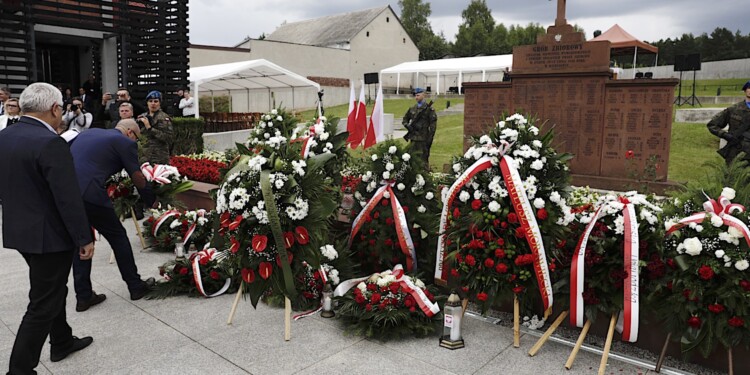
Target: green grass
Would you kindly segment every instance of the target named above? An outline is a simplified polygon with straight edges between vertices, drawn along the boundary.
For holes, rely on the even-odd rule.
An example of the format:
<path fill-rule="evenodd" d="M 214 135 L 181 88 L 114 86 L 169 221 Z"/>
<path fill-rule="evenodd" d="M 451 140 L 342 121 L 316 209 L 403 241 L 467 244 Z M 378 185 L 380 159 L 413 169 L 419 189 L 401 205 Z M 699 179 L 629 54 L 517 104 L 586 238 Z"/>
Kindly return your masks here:
<path fill-rule="evenodd" d="M 670 150 L 670 159 L 669 164 L 668 179 L 674 181 L 684 183 L 688 182 L 693 183 L 706 179 L 704 163 L 712 161 L 717 162 L 722 162 L 722 158 L 716 153 L 719 145 L 719 139 L 710 133 L 705 124 L 685 123 L 673 123 Z"/>
<path fill-rule="evenodd" d="M 718 87 L 721 87 L 721 96 L 742 96 L 743 94 L 741 90 L 742 86 L 749 80 L 745 78 L 743 79 L 716 79 L 696 80 L 696 96 L 716 96 Z M 689 96 L 692 91 L 692 73 L 683 74 L 682 89 L 682 94 L 685 96 Z M 675 89 L 675 93 L 677 93 L 677 86 Z"/>
<path fill-rule="evenodd" d="M 444 172 L 444 165 L 451 162 L 451 158 L 455 155 L 463 154 L 463 125 L 464 123 L 463 114 L 457 114 L 440 117 L 438 120 L 437 129 L 430 154 L 430 164 L 433 171 Z"/>

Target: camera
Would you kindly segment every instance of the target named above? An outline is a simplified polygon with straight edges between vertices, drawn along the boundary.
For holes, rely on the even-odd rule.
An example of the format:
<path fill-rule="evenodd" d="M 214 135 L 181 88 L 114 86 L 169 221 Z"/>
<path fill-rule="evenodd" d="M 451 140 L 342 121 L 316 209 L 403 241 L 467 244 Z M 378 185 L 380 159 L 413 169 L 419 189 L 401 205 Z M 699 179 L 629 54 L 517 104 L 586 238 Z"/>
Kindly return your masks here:
<path fill-rule="evenodd" d="M 78 111 L 79 107 L 79 106 L 75 104 L 71 104 L 70 111 L 73 112 Z"/>

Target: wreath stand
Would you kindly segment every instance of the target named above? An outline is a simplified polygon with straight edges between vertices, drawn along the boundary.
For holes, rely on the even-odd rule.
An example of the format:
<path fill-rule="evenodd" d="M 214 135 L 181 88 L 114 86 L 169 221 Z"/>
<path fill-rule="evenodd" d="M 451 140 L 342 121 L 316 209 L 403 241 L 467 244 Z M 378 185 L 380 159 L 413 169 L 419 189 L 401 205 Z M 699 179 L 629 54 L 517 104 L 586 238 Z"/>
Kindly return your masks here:
<path fill-rule="evenodd" d="M 617 314 L 612 314 L 610 321 L 608 332 L 603 350 L 603 351 L 598 372 L 599 375 L 605 375 L 609 354 L 614 335 L 614 332 L 617 320 Z M 589 330 L 591 321 L 587 320 L 584 325 L 580 335 L 565 365 L 565 369 L 571 369 L 577 355 Z"/>
<path fill-rule="evenodd" d="M 285 303 L 284 322 L 285 320 L 284 339 L 286 341 L 291 341 L 291 312 L 292 314 L 291 300 L 285 296 Z M 241 283 L 238 291 L 236 295 L 227 321 L 227 325 L 232 325 L 233 319 L 236 312 L 237 307 L 243 292 L 244 283 Z"/>
<path fill-rule="evenodd" d="M 547 330 L 532 347 L 528 352 L 529 356 L 535 356 L 549 338 L 555 331 L 568 315 L 569 311 L 568 310 L 562 312 Z"/>

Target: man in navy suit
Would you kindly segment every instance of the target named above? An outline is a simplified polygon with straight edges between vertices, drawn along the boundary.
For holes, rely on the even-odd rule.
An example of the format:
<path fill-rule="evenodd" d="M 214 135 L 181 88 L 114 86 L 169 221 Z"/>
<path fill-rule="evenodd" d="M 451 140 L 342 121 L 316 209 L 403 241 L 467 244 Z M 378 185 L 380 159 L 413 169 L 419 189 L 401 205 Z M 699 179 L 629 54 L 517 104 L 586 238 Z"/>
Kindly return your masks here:
<path fill-rule="evenodd" d="M 152 287 L 155 279 L 141 280 L 134 259 L 131 245 L 126 232 L 115 212 L 111 201 L 106 192 L 106 182 L 109 177 L 125 169 L 138 189 L 145 203 L 150 206 L 154 203 L 154 197 L 138 164 L 138 149 L 137 142 L 140 132 L 138 124 L 131 118 L 119 122 L 114 129 L 90 129 L 77 136 L 71 143 L 70 148 L 73 158 L 79 187 L 82 192 L 85 210 L 90 224 L 106 238 L 113 250 L 121 276 L 128 286 L 131 300 L 141 299 Z M 74 259 L 73 266 L 74 281 L 77 300 L 76 311 L 80 312 L 104 301 L 106 297 L 93 291 L 90 278 L 91 270 L 91 260 Z"/>
<path fill-rule="evenodd" d="M 34 374 L 46 337 L 50 336 L 51 351 L 50 358 L 54 363 L 93 343 L 91 337 L 78 338 L 72 335 L 72 330 L 66 320 L 65 302 L 67 294 L 67 281 L 74 255 L 83 259 L 91 259 L 95 250 L 76 178 L 72 157 L 68 146 L 55 132 L 62 122 L 63 102 L 62 95 L 58 89 L 46 83 L 36 83 L 27 87 L 20 96 L 20 107 L 24 114 L 17 124 L 0 132 L 0 196 L 3 206 L 3 247 L 18 250 L 29 266 L 30 289 L 27 310 L 20 325 L 10 357 L 8 374 Z"/>

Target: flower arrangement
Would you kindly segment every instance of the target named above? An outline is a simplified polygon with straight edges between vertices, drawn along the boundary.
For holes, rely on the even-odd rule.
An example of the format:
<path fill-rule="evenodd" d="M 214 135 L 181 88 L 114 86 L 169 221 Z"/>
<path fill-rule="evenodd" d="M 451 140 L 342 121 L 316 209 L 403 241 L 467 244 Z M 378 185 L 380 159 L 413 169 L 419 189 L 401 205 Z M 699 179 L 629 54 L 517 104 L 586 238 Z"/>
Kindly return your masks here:
<path fill-rule="evenodd" d="M 144 221 L 144 238 L 149 241 L 151 247 L 157 251 L 166 252 L 174 251 L 177 242 L 182 241 L 188 246 L 193 243 L 197 249 L 201 249 L 211 240 L 213 223 L 213 213 L 201 209 L 194 211 L 181 211 L 171 208 L 166 209 L 150 209 L 151 215 L 148 219 Z"/>
<path fill-rule="evenodd" d="M 139 198 L 137 191 L 125 169 L 119 173 L 112 175 L 106 182 L 106 190 L 108 196 L 112 202 L 114 210 L 119 218 L 123 218 L 131 213 L 131 208 L 135 206 Z"/>
<path fill-rule="evenodd" d="M 193 184 L 186 178 L 181 176 L 177 168 L 175 166 L 158 164 L 153 166 L 147 162 L 141 165 L 141 171 L 144 175 L 147 181 L 150 183 L 156 197 L 160 204 L 166 206 L 175 206 L 177 203 L 175 197 L 178 194 L 189 190 Z"/>
<path fill-rule="evenodd" d="M 385 141 L 373 147 L 354 196 L 356 202 L 352 214 L 353 219 L 350 240 L 351 251 L 359 260 L 362 272 L 368 274 L 392 268 L 395 264 L 406 264 L 407 271 L 422 270 L 430 271 L 434 265 L 434 234 L 436 230 L 434 216 L 438 209 L 438 204 L 431 176 L 418 158 L 412 158 L 402 145 L 393 141 Z"/>
<path fill-rule="evenodd" d="M 716 200 L 707 198 L 702 191 L 691 190 L 671 201 L 667 209 L 669 215 L 665 225 L 668 235 L 665 246 L 664 263 L 668 265 L 665 281 L 658 284 L 649 297 L 667 328 L 681 342 L 683 352 L 697 351 L 707 357 L 719 344 L 729 350 L 734 347 L 750 345 L 750 275 L 749 269 L 750 233 L 747 227 L 748 217 L 744 207 L 734 203 L 736 192 L 733 188 L 724 187 L 719 194 L 719 188 L 708 189 L 709 196 L 719 196 Z"/>
<path fill-rule="evenodd" d="M 226 161 L 207 158 L 199 158 L 192 156 L 172 156 L 170 159 L 170 165 L 176 167 L 179 173 L 190 180 L 213 184 L 217 184 L 220 180 L 220 170 L 227 167 Z"/>
<path fill-rule="evenodd" d="M 348 280 L 340 285 L 336 290 L 334 294 L 339 297 L 340 307 L 337 314 L 347 325 L 347 332 L 368 337 L 375 337 L 381 339 L 387 339 L 410 335 L 415 336 L 424 336 L 433 333 L 437 327 L 436 315 L 439 311 L 433 293 L 420 279 L 403 274 L 403 269 L 400 265 L 391 270 L 387 270 L 365 278 Z"/>
<path fill-rule="evenodd" d="M 552 148 L 553 132 L 542 133 L 536 125 L 519 114 L 514 114 L 501 121 L 486 134 L 472 140 L 473 144 L 462 157 L 454 158 L 453 167 L 454 176 L 452 186 L 443 192 L 444 205 L 441 220 L 441 236 L 438 245 L 438 259 L 446 259 L 435 268 L 435 279 L 456 282 L 466 297 L 478 303 L 483 312 L 492 305 L 516 295 L 528 310 L 532 299 L 523 298 L 530 292 L 541 293 L 545 310 L 553 304 L 550 273 L 555 271 L 555 263 L 548 264 L 548 251 L 567 236 L 567 225 L 574 219 L 565 200 L 568 183 L 568 169 L 566 164 L 571 155 L 558 153 Z"/>
<path fill-rule="evenodd" d="M 189 258 L 183 258 L 170 261 L 159 267 L 159 272 L 163 279 L 158 281 L 148 298 L 162 298 L 185 294 L 192 297 L 214 297 L 229 291 L 232 287 L 231 275 L 227 273 L 222 264 L 222 258 L 218 257 L 215 249 L 209 249 L 191 254 Z"/>
<path fill-rule="evenodd" d="M 554 250 L 561 269 L 555 288 L 562 295 L 561 305 L 569 304 L 571 324 L 582 327 L 585 319 L 595 321 L 600 312 L 611 316 L 623 312 L 623 340 L 633 342 L 637 340 L 641 294 L 646 296 L 649 283 L 665 276 L 665 265 L 661 260 L 664 232 L 661 216 L 662 209 L 658 206 L 652 196 L 646 196 L 633 191 L 620 195 L 612 193 L 599 196 L 584 190 L 571 198 L 575 220 L 571 225 L 572 237 L 578 241 L 561 241 Z"/>

